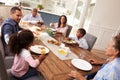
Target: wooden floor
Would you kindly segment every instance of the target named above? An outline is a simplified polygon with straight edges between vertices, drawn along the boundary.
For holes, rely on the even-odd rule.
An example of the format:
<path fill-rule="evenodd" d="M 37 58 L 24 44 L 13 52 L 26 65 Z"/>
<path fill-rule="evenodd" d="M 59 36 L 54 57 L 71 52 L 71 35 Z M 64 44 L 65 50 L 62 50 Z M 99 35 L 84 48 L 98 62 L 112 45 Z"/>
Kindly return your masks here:
<path fill-rule="evenodd" d="M 99 57 L 105 59 L 108 57 L 105 55 L 105 51 L 94 49 L 92 49 L 91 52 L 95 54 Z"/>

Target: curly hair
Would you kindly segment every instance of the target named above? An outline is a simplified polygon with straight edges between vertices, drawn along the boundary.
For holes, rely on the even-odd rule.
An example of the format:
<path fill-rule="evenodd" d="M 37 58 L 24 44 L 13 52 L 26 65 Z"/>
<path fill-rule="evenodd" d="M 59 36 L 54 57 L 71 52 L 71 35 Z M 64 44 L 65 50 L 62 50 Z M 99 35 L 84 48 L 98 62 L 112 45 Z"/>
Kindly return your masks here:
<path fill-rule="evenodd" d="M 31 43 L 32 45 L 33 39 L 34 41 L 34 36 L 32 32 L 29 30 L 22 30 L 21 32 L 13 34 L 10 38 L 8 45 L 9 51 L 14 54 L 19 54 L 23 48 L 27 48 Z"/>
<path fill-rule="evenodd" d="M 80 28 L 77 30 L 79 30 L 82 35 L 83 33 L 83 37 L 86 33 L 86 30 L 84 28 Z"/>

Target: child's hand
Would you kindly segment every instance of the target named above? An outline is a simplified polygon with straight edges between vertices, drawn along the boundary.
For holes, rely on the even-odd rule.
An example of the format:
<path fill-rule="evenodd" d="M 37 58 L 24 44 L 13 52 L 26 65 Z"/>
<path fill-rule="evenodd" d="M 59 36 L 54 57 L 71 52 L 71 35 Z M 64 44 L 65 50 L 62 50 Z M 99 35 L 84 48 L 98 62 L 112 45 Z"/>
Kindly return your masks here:
<path fill-rule="evenodd" d="M 73 44 L 75 46 L 79 46 L 79 44 L 78 43 L 74 41 Z"/>
<path fill-rule="evenodd" d="M 69 41 L 73 39 L 67 38 L 65 39 Z"/>
<path fill-rule="evenodd" d="M 41 54 L 38 59 L 39 59 L 40 63 L 46 56 L 45 54 Z"/>

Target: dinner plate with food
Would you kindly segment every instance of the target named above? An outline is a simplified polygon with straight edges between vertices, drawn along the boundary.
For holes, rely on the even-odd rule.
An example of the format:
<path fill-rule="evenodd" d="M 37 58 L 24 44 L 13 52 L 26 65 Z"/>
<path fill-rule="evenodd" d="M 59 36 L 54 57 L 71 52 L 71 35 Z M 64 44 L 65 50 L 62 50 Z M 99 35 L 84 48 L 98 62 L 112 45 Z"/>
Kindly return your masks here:
<path fill-rule="evenodd" d="M 47 40 L 48 43 L 53 44 L 59 46 L 60 46 L 60 43 L 58 41 L 51 39 L 52 40 Z"/>
<path fill-rule="evenodd" d="M 36 32 L 37 31 L 41 31 L 42 29 L 39 27 L 35 27 Z"/>
<path fill-rule="evenodd" d="M 63 42 L 67 44 L 76 44 L 76 42 L 74 40 L 70 39 L 65 39 Z"/>
<path fill-rule="evenodd" d="M 31 51 L 37 54 L 45 54 L 49 53 L 49 49 L 47 47 L 39 45 L 33 45 L 35 46 L 31 46 L 30 49 Z"/>

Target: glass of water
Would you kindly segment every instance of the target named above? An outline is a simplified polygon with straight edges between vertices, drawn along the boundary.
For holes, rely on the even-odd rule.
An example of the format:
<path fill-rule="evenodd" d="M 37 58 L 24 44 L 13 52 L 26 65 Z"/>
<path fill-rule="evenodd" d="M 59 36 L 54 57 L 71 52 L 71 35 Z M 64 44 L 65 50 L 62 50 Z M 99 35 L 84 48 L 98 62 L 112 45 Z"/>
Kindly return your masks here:
<path fill-rule="evenodd" d="M 58 40 L 60 44 L 61 43 L 63 42 L 63 36 L 59 36 Z"/>
<path fill-rule="evenodd" d="M 80 59 L 84 59 L 85 55 L 81 53 L 80 52 L 79 57 Z"/>

